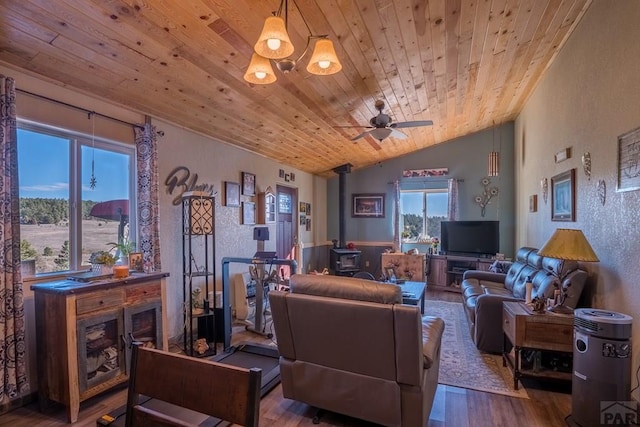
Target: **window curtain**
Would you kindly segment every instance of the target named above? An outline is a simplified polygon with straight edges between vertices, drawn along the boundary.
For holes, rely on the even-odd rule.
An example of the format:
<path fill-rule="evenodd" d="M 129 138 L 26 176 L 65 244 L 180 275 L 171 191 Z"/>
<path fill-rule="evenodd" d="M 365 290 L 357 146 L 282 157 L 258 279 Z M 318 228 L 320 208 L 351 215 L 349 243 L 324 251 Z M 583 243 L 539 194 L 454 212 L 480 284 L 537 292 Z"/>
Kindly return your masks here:
<path fill-rule="evenodd" d="M 394 229 L 393 246 L 394 252 L 401 252 L 401 240 L 400 219 L 402 212 L 401 213 L 400 192 L 400 184 L 398 180 L 394 181 L 393 194 L 394 211 L 393 224 Z"/>
<path fill-rule="evenodd" d="M 2 206 L 0 210 L 0 237 L 3 249 L 0 253 L 0 404 L 6 404 L 10 400 L 23 395 L 29 390 L 26 371 L 24 298 L 21 273 L 18 170 L 17 145 L 16 102 L 15 84 L 14 79 L 0 75 L 0 144 L 2 148 L 0 195 Z"/>
<path fill-rule="evenodd" d="M 159 184 L 157 162 L 157 134 L 155 126 L 150 125 L 149 118 L 143 126 L 134 126 L 136 149 L 137 147 L 137 173 L 138 209 L 139 247 L 143 255 L 144 269 L 159 271 L 161 270 L 159 235 Z"/>
<path fill-rule="evenodd" d="M 459 218 L 459 212 L 458 189 L 458 179 L 448 179 L 448 194 L 449 192 L 447 215 L 447 219 L 450 221 L 457 221 Z"/>

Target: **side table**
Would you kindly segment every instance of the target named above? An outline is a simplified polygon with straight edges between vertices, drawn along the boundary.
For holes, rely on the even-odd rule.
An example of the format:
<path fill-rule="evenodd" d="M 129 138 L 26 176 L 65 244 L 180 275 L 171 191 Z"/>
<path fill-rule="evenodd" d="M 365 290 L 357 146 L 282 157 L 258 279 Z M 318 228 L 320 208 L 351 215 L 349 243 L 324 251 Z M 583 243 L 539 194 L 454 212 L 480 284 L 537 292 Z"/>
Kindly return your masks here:
<path fill-rule="evenodd" d="M 407 281 L 399 285 L 403 293 L 402 297 L 403 299 L 403 304 L 414 305 L 418 305 L 420 302 L 421 313 L 424 314 L 424 313 L 426 282 L 421 282 Z"/>
<path fill-rule="evenodd" d="M 574 320 L 573 315 L 566 315 L 551 313 L 536 314 L 522 302 L 503 302 L 503 319 L 502 323 L 504 336 L 503 366 L 509 365 L 513 371 L 514 381 L 514 389 L 518 390 L 518 382 L 521 377 L 531 377 L 571 381 L 572 373 L 552 369 L 541 366 L 522 367 L 522 349 L 529 349 L 539 351 L 551 351 L 561 353 L 570 353 L 569 358 L 573 353 L 573 328 Z M 508 349 L 513 344 L 513 355 Z"/>

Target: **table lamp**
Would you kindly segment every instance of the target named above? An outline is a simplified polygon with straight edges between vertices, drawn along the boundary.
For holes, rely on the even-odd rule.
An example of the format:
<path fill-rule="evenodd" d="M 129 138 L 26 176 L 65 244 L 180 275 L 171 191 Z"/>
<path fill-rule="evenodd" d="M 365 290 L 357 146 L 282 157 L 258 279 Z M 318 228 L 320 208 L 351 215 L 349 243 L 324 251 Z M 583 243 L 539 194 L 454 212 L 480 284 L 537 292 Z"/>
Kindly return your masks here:
<path fill-rule="evenodd" d="M 600 261 L 581 230 L 558 228 L 538 252 L 538 255 L 559 259 L 563 261 L 596 262 Z M 569 289 L 563 287 L 563 281 L 567 273 L 564 273 L 563 277 L 559 277 L 560 283 L 559 287 L 561 290 L 560 298 L 556 305 L 549 310 L 558 313 L 572 313 L 571 309 L 563 305 Z M 560 271 L 565 270 L 561 267 Z"/>

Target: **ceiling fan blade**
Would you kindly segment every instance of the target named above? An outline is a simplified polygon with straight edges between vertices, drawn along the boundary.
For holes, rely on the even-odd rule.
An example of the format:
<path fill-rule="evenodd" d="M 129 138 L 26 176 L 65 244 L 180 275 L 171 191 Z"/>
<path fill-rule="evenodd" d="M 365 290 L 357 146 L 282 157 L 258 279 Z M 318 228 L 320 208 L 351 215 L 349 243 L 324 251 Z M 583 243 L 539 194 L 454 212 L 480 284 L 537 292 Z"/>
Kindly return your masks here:
<path fill-rule="evenodd" d="M 335 128 L 360 128 L 373 129 L 373 126 L 367 125 L 348 125 L 346 126 L 332 126 Z"/>
<path fill-rule="evenodd" d="M 365 136 L 371 132 L 369 131 L 365 131 L 355 137 L 351 139 L 351 141 L 355 141 Z"/>
<path fill-rule="evenodd" d="M 395 129 L 391 128 L 391 132 L 390 136 L 395 138 L 398 139 L 406 139 L 407 137 L 407 135 Z"/>
<path fill-rule="evenodd" d="M 433 121 L 429 120 L 426 120 L 422 121 L 413 121 L 394 123 L 390 125 L 390 127 L 395 128 L 405 128 L 412 127 L 429 126 L 433 125 Z"/>

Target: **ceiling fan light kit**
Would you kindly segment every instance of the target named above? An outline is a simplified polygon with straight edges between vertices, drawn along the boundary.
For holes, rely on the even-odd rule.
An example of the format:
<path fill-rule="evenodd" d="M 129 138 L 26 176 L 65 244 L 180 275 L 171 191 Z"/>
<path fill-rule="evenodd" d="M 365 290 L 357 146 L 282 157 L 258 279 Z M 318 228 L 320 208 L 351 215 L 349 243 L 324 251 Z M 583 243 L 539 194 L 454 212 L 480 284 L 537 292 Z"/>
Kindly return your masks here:
<path fill-rule="evenodd" d="M 375 107 L 378 111 L 378 115 L 371 118 L 368 126 L 340 126 L 338 127 L 348 128 L 357 127 L 371 129 L 371 130 L 362 132 L 350 140 L 355 141 L 368 135 L 369 135 L 381 142 L 384 139 L 390 136 L 399 139 L 406 139 L 407 135 L 396 129 L 400 128 L 419 127 L 434 125 L 431 120 L 410 121 L 394 123 L 393 124 L 390 116 L 382 112 L 385 106 L 384 100 L 376 100 Z"/>
<path fill-rule="evenodd" d="M 295 0 L 292 0 L 298 11 L 309 33 L 306 47 L 300 56 L 294 60 L 287 57 L 293 54 L 295 49 L 289 37 L 287 29 L 288 15 L 288 0 L 281 0 L 278 10 L 271 16 L 266 19 L 261 33 L 254 47 L 254 53 L 244 77 L 246 81 L 256 84 L 268 84 L 277 81 L 269 60 L 274 60 L 278 69 L 285 74 L 290 72 L 294 69 L 296 64 L 308 51 L 312 38 L 316 41 L 310 61 L 306 68 L 309 73 L 316 75 L 331 75 L 340 71 L 342 66 L 338 58 L 332 41 L 325 35 L 313 35 Z"/>

